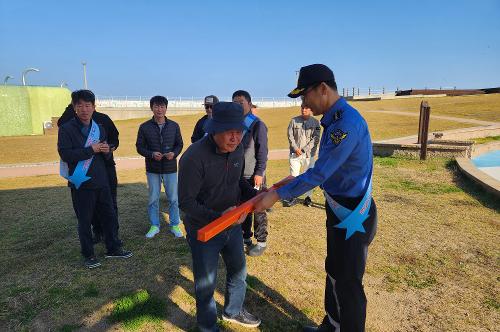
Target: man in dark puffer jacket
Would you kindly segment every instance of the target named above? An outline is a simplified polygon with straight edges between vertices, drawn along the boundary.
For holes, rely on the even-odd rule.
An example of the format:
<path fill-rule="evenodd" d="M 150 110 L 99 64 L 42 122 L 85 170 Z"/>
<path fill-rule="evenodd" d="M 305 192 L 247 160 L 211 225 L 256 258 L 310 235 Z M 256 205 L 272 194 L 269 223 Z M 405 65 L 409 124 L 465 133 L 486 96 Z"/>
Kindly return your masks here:
<path fill-rule="evenodd" d="M 151 238 L 160 232 L 159 201 L 162 181 L 169 204 L 169 219 L 172 233 L 177 237 L 183 237 L 182 231 L 179 227 L 180 220 L 178 204 L 177 181 L 177 157 L 183 149 L 183 142 L 179 125 L 165 116 L 167 110 L 168 102 L 167 98 L 160 96 L 156 96 L 150 99 L 150 107 L 154 115 L 152 119 L 147 121 L 140 125 L 137 137 L 136 146 L 138 153 L 145 157 L 146 171 L 149 192 L 148 213 L 151 224 L 150 229 L 146 235 L 147 238 Z"/>

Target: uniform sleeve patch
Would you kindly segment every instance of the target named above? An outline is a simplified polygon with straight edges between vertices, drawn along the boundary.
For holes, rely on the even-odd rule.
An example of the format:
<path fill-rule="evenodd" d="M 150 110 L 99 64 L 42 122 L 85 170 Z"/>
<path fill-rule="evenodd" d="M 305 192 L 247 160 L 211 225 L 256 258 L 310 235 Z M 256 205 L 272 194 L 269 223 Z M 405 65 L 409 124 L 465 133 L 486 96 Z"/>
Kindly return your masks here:
<path fill-rule="evenodd" d="M 332 141 L 335 145 L 339 145 L 342 141 L 344 139 L 347 137 L 348 133 L 343 131 L 341 129 L 337 129 L 329 135 Z"/>

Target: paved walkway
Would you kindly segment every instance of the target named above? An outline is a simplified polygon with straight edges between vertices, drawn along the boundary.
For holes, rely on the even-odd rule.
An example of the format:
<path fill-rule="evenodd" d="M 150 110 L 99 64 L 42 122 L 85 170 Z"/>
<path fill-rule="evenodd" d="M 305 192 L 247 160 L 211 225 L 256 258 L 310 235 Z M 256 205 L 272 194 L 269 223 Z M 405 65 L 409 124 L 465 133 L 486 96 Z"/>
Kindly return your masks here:
<path fill-rule="evenodd" d="M 485 126 L 500 124 L 496 122 L 487 121 L 472 119 L 461 118 L 448 116 L 434 115 L 431 114 L 431 119 L 437 119 L 457 122 L 462 123 L 467 123 L 480 125 Z M 364 111 L 361 113 L 381 113 L 399 115 L 403 116 L 418 117 L 421 115 L 416 112 L 393 111 L 373 110 L 368 111 Z"/>
<path fill-rule="evenodd" d="M 470 127 L 450 130 L 445 131 L 441 131 L 441 132 L 446 140 L 446 136 L 460 136 L 460 134 L 464 134 L 461 136 L 473 137 L 473 133 L 477 131 L 485 130 L 486 129 L 492 132 L 496 132 L 500 131 L 500 123 L 495 123 L 493 121 L 490 125 L 486 125 L 474 127 Z M 390 139 L 375 141 L 375 143 L 383 143 L 406 144 L 416 144 L 418 139 L 418 135 L 412 135 L 408 136 Z M 434 138 L 432 133 L 429 133 L 429 140 Z"/>
<path fill-rule="evenodd" d="M 52 161 L 54 162 L 49 162 L 25 164 L 1 165 L 0 168 L 0 179 L 4 178 L 32 176 L 44 175 L 59 174 L 59 161 Z M 145 168 L 144 157 L 119 157 L 115 159 L 117 170 L 127 170 Z M 288 159 L 289 151 L 288 149 L 283 149 L 279 150 L 273 150 L 269 151 L 269 160 L 275 160 Z"/>

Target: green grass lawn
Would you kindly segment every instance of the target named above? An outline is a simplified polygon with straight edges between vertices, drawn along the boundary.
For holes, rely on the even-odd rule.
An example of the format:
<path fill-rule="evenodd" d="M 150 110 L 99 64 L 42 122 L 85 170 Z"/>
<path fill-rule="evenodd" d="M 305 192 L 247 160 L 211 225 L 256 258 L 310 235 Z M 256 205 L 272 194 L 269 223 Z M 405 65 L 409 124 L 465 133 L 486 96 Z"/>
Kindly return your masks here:
<path fill-rule="evenodd" d="M 121 330 L 130 331 L 195 331 L 195 308 L 190 252 L 185 240 L 175 239 L 163 229 L 159 236 L 148 241 L 143 237 L 148 228 L 146 179 L 143 170 L 119 171 L 118 197 L 121 237 L 134 256 L 126 261 L 104 261 L 100 269 L 88 270 L 82 266 L 76 229 L 76 219 L 72 210 L 69 191 L 62 179 L 55 175 L 0 180 L 0 244 L 2 251 L 0 258 L 0 330 L 26 331 Z M 499 253 L 499 238 L 500 202 L 485 194 L 458 173 L 453 162 L 439 159 L 424 162 L 397 158 L 375 158 L 374 181 L 374 195 L 379 214 L 379 225 L 376 237 L 370 248 L 364 282 L 368 300 L 367 331 L 458 331 L 465 327 L 471 331 L 494 331 L 500 320 Z M 248 282 L 246 308 L 262 317 L 261 331 L 300 331 L 300 325 L 320 321 L 322 317 L 325 243 L 325 223 L 322 194 L 317 189 L 313 195 L 318 208 L 297 207 L 284 208 L 277 205 L 269 217 L 269 247 L 264 256 L 257 258 L 248 258 Z M 288 175 L 287 161 L 270 161 L 268 171 L 270 183 Z M 220 310 L 224 291 L 223 281 L 224 268 L 221 263 L 216 298 Z M 252 331 L 227 324 L 223 324 L 227 331 Z M 102 257 L 104 250 L 103 245 L 96 245 L 96 254 Z M 166 202 L 162 199 L 162 212 Z"/>
<path fill-rule="evenodd" d="M 416 135 L 418 130 L 418 117 L 399 116 L 391 114 L 373 113 L 363 112 L 370 110 L 386 110 L 413 111 L 418 113 L 421 99 L 414 99 L 387 100 L 367 102 L 352 102 L 353 106 L 357 107 L 367 120 L 373 140 L 379 140 L 412 135 Z M 3 147 L 0 151 L 0 164 L 29 163 L 52 161 L 60 159 L 56 150 L 57 135 L 40 136 L 0 137 L 0 143 Z M 444 115 L 494 121 L 500 121 L 500 94 L 490 95 L 434 98 L 429 98 L 432 115 Z M 259 109 L 259 115 L 269 128 L 269 149 L 285 149 L 289 146 L 286 134 L 288 123 L 292 117 L 299 115 L 299 107 L 268 109 Z M 119 157 L 138 156 L 135 149 L 135 143 L 138 127 L 146 119 L 134 119 L 115 122 L 120 132 L 120 146 L 115 154 Z M 173 120 L 179 123 L 186 148 L 189 142 L 195 123 L 203 115 L 201 114 L 172 116 Z M 474 124 L 467 124 L 450 121 L 432 119 L 430 123 L 430 131 L 439 131 L 474 126 Z"/>

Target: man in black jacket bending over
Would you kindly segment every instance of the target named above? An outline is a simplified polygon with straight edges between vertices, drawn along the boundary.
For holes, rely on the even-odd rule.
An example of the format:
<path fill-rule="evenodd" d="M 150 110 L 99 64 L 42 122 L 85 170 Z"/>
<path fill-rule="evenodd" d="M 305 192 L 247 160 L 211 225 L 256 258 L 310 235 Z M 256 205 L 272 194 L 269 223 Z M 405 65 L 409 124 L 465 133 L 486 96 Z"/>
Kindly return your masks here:
<path fill-rule="evenodd" d="M 110 147 L 107 141 L 107 134 L 103 126 L 91 118 L 95 110 L 95 96 L 90 90 L 80 90 L 72 93 L 72 104 L 76 112 L 75 117 L 59 127 L 58 140 L 58 151 L 61 158 L 61 175 L 68 179 L 72 194 L 73 205 L 78 219 L 78 231 L 81 247 L 81 252 L 85 259 L 84 264 L 89 268 L 100 266 L 99 261 L 95 258 L 90 224 L 95 213 L 99 216 L 102 224 L 107 251 L 106 258 L 126 258 L 131 257 L 132 253 L 121 249 L 121 243 L 118 237 L 118 223 L 115 209 L 113 205 L 105 163 L 105 159 L 110 157 Z"/>
<path fill-rule="evenodd" d="M 246 265 L 241 226 L 247 214 L 241 215 L 235 226 L 225 230 L 206 242 L 197 241 L 197 231 L 244 201 L 256 195 L 256 192 L 243 177 L 244 161 L 244 152 L 241 143 L 243 128 L 243 109 L 238 103 L 220 102 L 214 105 L 212 118 L 208 120 L 204 128 L 208 135 L 190 146 L 181 158 L 179 168 L 179 197 L 180 207 L 185 214 L 185 224 L 188 242 L 191 249 L 195 288 L 197 325 L 201 332 L 218 331 L 216 305 L 213 295 L 216 287 L 217 268 L 220 254 L 225 264 L 227 272 L 224 308 L 222 319 L 248 327 L 257 327 L 261 321 L 243 308 L 246 288 Z"/>
<path fill-rule="evenodd" d="M 153 113 L 153 118 L 141 124 L 137 135 L 136 148 L 138 153 L 145 157 L 146 171 L 149 192 L 148 213 L 151 226 L 145 237 L 151 238 L 160 232 L 159 200 L 162 182 L 164 187 L 169 205 L 169 213 L 170 231 L 177 237 L 183 237 L 182 231 L 179 227 L 180 221 L 178 202 L 177 163 L 176 159 L 182 150 L 183 144 L 179 125 L 165 116 L 167 110 L 168 102 L 167 98 L 160 96 L 151 97 L 150 106 Z"/>

